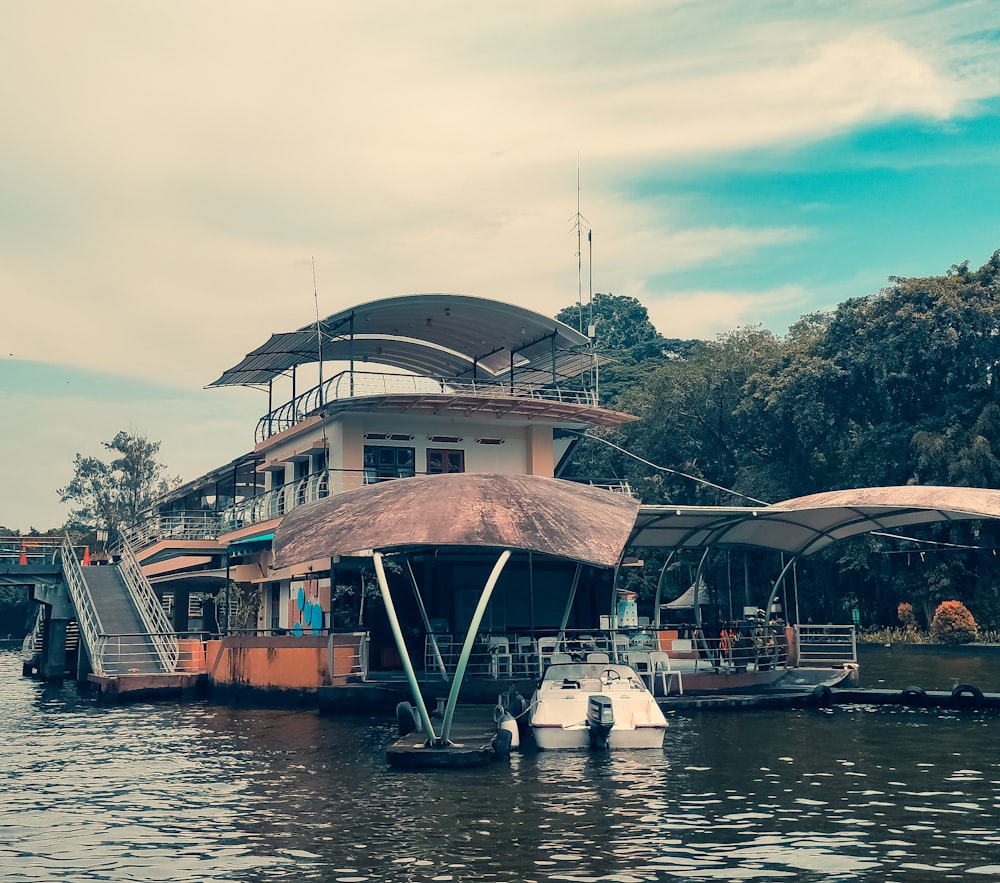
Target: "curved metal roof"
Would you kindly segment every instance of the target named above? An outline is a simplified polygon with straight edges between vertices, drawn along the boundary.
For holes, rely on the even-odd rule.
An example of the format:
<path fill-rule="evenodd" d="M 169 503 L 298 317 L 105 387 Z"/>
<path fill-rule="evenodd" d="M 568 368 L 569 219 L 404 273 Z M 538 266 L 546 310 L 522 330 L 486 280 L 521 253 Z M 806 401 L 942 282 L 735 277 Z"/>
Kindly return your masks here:
<path fill-rule="evenodd" d="M 555 319 L 524 308 L 487 299 L 453 294 L 434 293 L 399 296 L 370 302 L 334 314 L 321 321 L 323 361 L 368 361 L 434 377 L 495 377 L 510 371 L 512 355 L 515 367 L 553 359 L 563 367 L 567 353 L 588 345 L 587 337 Z M 315 323 L 294 331 L 275 334 L 208 386 L 265 384 L 297 365 L 319 361 L 320 342 Z"/>
<path fill-rule="evenodd" d="M 473 547 L 530 551 L 611 568 L 617 565 L 635 519 L 638 503 L 627 496 L 568 481 L 537 476 L 460 473 L 408 478 L 376 484 L 297 507 L 284 517 L 273 538 L 274 567 L 281 568 L 336 555 L 350 555 L 372 550 L 398 550 L 422 547 Z"/>
<path fill-rule="evenodd" d="M 641 506 L 628 545 L 640 547 L 680 548 L 741 546 L 762 548 L 803 556 L 813 554 L 833 542 L 862 533 L 891 532 L 914 525 L 945 521 L 1000 518 L 1000 490 L 977 488 L 927 486 L 897 486 L 832 491 L 791 499 L 771 506 L 737 507 Z"/>

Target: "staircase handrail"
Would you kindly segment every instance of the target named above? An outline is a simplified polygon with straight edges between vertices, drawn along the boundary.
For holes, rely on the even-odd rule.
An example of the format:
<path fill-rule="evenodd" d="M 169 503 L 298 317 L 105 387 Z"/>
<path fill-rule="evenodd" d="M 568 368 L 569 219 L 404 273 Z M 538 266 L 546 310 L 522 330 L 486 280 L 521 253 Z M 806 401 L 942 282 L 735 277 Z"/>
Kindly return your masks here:
<path fill-rule="evenodd" d="M 44 626 L 44 606 L 39 604 L 34 624 L 22 643 L 22 660 L 26 662 L 33 658 L 36 644 Z"/>
<path fill-rule="evenodd" d="M 82 567 L 77 557 L 68 535 L 66 535 L 60 548 L 59 556 L 63 575 L 67 585 L 70 597 L 75 608 L 77 621 L 85 638 L 87 647 L 92 648 L 91 657 L 91 666 L 95 674 L 104 675 L 100 654 L 97 652 L 104 630 L 82 571 Z"/>
<path fill-rule="evenodd" d="M 123 537 L 120 550 L 119 572 L 152 642 L 165 672 L 172 673 L 176 671 L 179 655 L 179 646 L 177 637 L 167 616 L 151 585 L 143 573 L 131 550 L 129 543 Z"/>

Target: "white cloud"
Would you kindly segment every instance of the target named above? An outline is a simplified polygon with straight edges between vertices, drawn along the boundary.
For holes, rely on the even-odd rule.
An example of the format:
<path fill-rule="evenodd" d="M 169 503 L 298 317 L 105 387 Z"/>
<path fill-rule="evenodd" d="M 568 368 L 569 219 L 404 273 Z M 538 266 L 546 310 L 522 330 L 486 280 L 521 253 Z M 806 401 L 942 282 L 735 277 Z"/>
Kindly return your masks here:
<path fill-rule="evenodd" d="M 636 200 L 623 186 L 676 161 L 803 143 L 900 116 L 948 117 L 998 90 L 997 54 L 976 36 L 983 10 L 946 6 L 916 14 L 906 2 L 803 6 L 788 2 L 509 3 L 496 6 L 455 2 L 353 4 L 234 2 L 136 4 L 125 0 L 79 5 L 42 1 L 5 7 L 0 39 L 0 101 L 6 134 L 0 145 L 0 284 L 5 296 L 0 346 L 18 357 L 163 379 L 194 392 L 275 331 L 299 326 L 313 319 L 311 258 L 315 257 L 321 312 L 404 292 L 451 291 L 507 300 L 551 314 L 576 300 L 578 279 L 571 219 L 576 207 L 576 156 L 584 158 L 584 210 L 594 227 L 594 288 L 642 298 L 664 334 L 703 335 L 765 317 L 795 286 L 774 284 L 770 293 L 716 292 L 683 296 L 666 317 L 661 279 L 672 272 L 766 253 L 813 235 L 792 223 L 755 229 L 740 220 L 712 225 L 692 222 L 676 207 Z M 62 408 L 42 425 L 86 426 L 82 413 Z"/>
<path fill-rule="evenodd" d="M 685 339 L 710 339 L 741 326 L 761 323 L 769 325 L 768 319 L 779 314 L 785 315 L 790 310 L 800 311 L 806 302 L 805 293 L 796 286 L 788 286 L 765 292 L 707 291 L 688 291 L 646 302 L 650 319 L 659 332 L 666 337 Z"/>

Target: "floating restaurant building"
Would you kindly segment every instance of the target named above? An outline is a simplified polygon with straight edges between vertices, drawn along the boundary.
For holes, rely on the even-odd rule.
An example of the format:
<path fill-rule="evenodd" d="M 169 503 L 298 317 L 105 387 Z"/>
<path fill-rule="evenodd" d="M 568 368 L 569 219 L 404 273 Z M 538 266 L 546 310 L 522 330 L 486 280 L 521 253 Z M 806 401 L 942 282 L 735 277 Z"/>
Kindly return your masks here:
<path fill-rule="evenodd" d="M 410 659 L 440 677 L 452 671 L 497 555 L 504 548 L 512 551 L 478 627 L 483 636 L 471 662 L 534 678 L 539 664 L 537 645 L 515 637 L 589 628 L 610 611 L 613 574 L 638 505 L 622 488 L 594 488 L 555 478 L 584 429 L 619 426 L 636 418 L 600 406 L 597 397 L 599 363 L 585 335 L 555 320 L 523 308 L 463 295 L 429 294 L 390 298 L 354 307 L 294 331 L 275 334 L 209 385 L 265 388 L 269 406 L 257 423 L 252 449 L 219 468 L 169 492 L 125 538 L 178 634 L 222 634 L 206 645 L 215 684 L 305 691 L 405 668 L 390 623 L 397 616 Z M 323 516 L 340 497 L 352 502 L 352 540 L 333 540 Z M 396 552 L 385 568 L 392 599 L 381 597 L 372 555 L 379 548 Z M 313 543 L 302 543 L 301 532 L 312 532 Z"/>
<path fill-rule="evenodd" d="M 844 537 L 935 521 L 1000 517 L 1000 490 L 916 486 L 835 491 L 761 507 L 642 506 L 625 485 L 597 486 L 560 478 L 571 449 L 586 430 L 619 427 L 637 418 L 599 405 L 599 361 L 584 334 L 531 310 L 473 297 L 427 293 L 361 304 L 295 331 L 276 333 L 209 385 L 263 388 L 269 401 L 243 454 L 162 496 L 137 524 L 125 531 L 110 567 L 84 567 L 68 541 L 31 561 L 23 545 L 6 559 L 0 547 L 0 584 L 29 585 L 40 610 L 36 632 L 25 641 L 25 670 L 60 679 L 67 671 L 66 636 L 76 622 L 82 650 L 75 654 L 74 673 L 111 697 L 207 684 L 224 691 L 284 693 L 357 710 L 369 702 L 385 707 L 409 692 L 432 733 L 421 695 L 449 694 L 442 711 L 448 721 L 460 694 L 493 701 L 503 688 L 528 692 L 548 663 L 572 658 L 629 659 L 661 697 L 699 677 L 702 689 L 732 689 L 775 682 L 797 665 L 846 671 L 855 658 L 853 627 L 791 625 L 775 615 L 778 589 L 793 561 Z M 626 549 L 759 548 L 785 553 L 787 562 L 762 609 L 745 610 L 741 629 L 710 636 L 701 627 L 699 592 L 691 591 L 696 628 L 686 635 L 660 621 L 665 599 L 658 597 L 646 618 L 616 588 Z M 683 682 L 676 664 L 687 659 Z"/>

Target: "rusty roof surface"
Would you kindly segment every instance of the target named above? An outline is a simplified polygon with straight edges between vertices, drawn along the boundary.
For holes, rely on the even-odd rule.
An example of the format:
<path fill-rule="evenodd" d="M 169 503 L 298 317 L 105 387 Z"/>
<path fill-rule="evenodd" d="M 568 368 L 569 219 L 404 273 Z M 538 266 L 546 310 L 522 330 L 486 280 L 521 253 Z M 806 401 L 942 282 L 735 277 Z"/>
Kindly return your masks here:
<path fill-rule="evenodd" d="M 274 568 L 287 567 L 319 558 L 354 554 L 370 550 L 390 551 L 427 547 L 475 547 L 531 551 L 610 568 L 617 565 L 634 523 L 638 502 L 624 495 L 568 481 L 537 476 L 463 473 L 408 478 L 379 483 L 297 507 L 288 514 L 274 533 Z"/>

